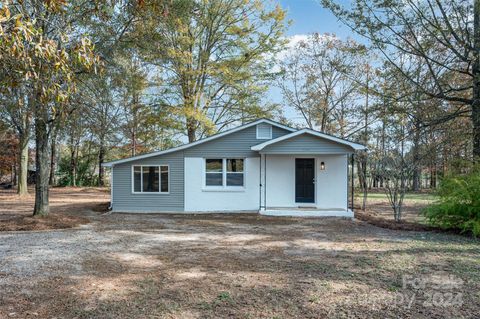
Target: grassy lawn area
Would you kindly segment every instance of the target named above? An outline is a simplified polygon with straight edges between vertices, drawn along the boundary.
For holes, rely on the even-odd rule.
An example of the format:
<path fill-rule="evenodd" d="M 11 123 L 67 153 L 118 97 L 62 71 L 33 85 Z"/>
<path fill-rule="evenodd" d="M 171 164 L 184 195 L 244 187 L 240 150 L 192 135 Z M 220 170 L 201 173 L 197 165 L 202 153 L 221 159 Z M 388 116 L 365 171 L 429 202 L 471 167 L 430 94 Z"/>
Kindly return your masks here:
<path fill-rule="evenodd" d="M 394 221 L 393 212 L 389 200 L 386 194 L 381 191 L 369 192 L 367 198 L 366 211 L 364 212 L 359 209 L 363 200 L 363 195 L 360 190 L 356 190 L 355 195 L 355 205 L 359 214 L 363 214 L 363 216 L 370 216 L 374 218 L 379 218 L 383 220 L 390 221 Z M 406 193 L 404 198 L 403 207 L 403 221 L 411 223 L 415 223 L 426 226 L 427 222 L 421 213 L 421 210 L 433 202 L 437 199 L 437 195 L 430 193 L 415 193 Z"/>
<path fill-rule="evenodd" d="M 406 193 L 404 199 L 405 201 L 410 202 L 418 202 L 422 203 L 426 202 L 427 203 L 436 200 L 437 196 L 433 194 L 429 193 Z M 388 198 L 386 194 L 382 192 L 383 193 L 368 193 L 367 198 L 367 200 L 375 200 L 388 201 Z M 362 198 L 363 195 L 357 191 L 356 196 L 358 198 Z"/>
<path fill-rule="evenodd" d="M 82 191 L 85 195 L 85 205 L 104 200 L 105 192 L 88 190 L 70 191 L 66 194 L 61 189 L 53 191 L 55 211 L 66 214 L 81 214 L 89 223 L 72 229 L 16 232 L 0 232 L 0 318 L 283 318 L 473 318 L 480 313 L 480 247 L 479 240 L 445 233 L 400 231 L 376 227 L 362 221 L 330 218 L 283 218 L 259 216 L 255 214 L 169 215 L 100 214 L 90 209 L 81 209 Z M 15 198 L 7 199 L 0 194 L 0 216 L 8 209 L 11 215 Z M 62 204 L 62 196 L 70 201 L 76 198 L 74 211 L 71 202 Z M 24 200 L 23 209 L 33 204 Z"/>

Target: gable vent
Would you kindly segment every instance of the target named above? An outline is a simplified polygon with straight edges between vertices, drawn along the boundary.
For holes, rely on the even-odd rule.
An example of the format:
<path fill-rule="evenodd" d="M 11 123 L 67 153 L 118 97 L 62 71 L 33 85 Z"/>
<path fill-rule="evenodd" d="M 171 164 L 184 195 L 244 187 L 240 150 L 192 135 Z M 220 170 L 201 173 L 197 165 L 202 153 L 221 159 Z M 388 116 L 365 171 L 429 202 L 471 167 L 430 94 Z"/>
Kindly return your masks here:
<path fill-rule="evenodd" d="M 256 138 L 259 139 L 272 139 L 272 125 L 263 123 L 261 123 L 256 126 Z"/>

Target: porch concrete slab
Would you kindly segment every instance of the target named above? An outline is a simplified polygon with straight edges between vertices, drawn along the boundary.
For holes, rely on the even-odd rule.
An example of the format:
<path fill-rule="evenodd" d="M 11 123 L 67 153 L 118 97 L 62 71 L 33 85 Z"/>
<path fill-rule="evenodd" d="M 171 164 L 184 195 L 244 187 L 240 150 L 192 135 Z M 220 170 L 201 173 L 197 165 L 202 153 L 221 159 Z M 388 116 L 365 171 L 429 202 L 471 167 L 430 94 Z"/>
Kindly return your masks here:
<path fill-rule="evenodd" d="M 301 217 L 340 217 L 353 218 L 354 214 L 352 210 L 337 210 L 333 209 L 329 210 L 320 209 L 290 208 L 291 209 L 285 208 L 286 209 L 272 209 L 260 210 L 259 214 L 263 215 L 272 216 L 278 216 Z"/>

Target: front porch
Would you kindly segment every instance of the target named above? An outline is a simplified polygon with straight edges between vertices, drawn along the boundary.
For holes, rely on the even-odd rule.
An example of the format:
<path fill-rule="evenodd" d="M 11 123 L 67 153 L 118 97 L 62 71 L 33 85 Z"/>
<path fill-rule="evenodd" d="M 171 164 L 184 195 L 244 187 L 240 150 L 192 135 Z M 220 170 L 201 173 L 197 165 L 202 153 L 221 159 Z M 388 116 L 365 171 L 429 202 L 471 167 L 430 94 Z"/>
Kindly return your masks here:
<path fill-rule="evenodd" d="M 251 147 L 252 151 L 257 151 L 260 155 L 260 203 L 259 213 L 263 215 L 278 216 L 285 216 L 324 217 L 328 216 L 353 218 L 352 206 L 353 190 L 351 182 L 351 172 L 349 168 L 349 163 L 356 149 L 360 149 L 364 147 L 357 144 L 336 139 L 318 132 L 303 130 Z"/>
<path fill-rule="evenodd" d="M 317 217 L 325 216 L 354 217 L 351 208 L 351 189 L 349 185 L 348 154 L 268 154 L 262 153 L 260 163 L 260 214 L 275 216 L 313 216 Z"/>

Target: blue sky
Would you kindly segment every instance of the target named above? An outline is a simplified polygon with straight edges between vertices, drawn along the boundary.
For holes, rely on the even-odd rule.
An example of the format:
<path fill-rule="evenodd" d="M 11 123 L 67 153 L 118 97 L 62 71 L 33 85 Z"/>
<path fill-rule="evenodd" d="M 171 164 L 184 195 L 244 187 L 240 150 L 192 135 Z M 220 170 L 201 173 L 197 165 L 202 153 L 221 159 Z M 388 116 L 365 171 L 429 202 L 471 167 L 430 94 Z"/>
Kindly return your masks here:
<path fill-rule="evenodd" d="M 353 37 L 352 31 L 340 23 L 337 19 L 329 10 L 322 7 L 319 0 L 277 0 L 283 8 L 287 10 L 287 19 L 293 20 L 293 23 L 287 31 L 287 36 L 292 36 L 298 34 L 306 34 L 315 32 L 324 33 L 333 33 L 342 38 Z M 337 1 L 340 3 L 348 3 L 348 1 Z"/>
<path fill-rule="evenodd" d="M 301 35 L 305 35 L 316 32 L 321 33 L 333 33 L 338 37 L 344 39 L 348 37 L 358 39 L 358 37 L 346 26 L 341 23 L 337 19 L 329 10 L 322 7 L 319 0 L 277 0 L 281 7 L 287 11 L 287 20 L 291 20 L 292 23 L 286 32 L 286 37 L 292 37 Z M 287 106 L 283 111 L 285 116 L 289 119 L 302 125 L 305 124 L 303 118 L 294 109 Z M 282 104 L 282 95 L 280 89 L 272 86 L 269 90 L 267 97 L 269 101 Z M 349 0 L 338 0 L 337 2 L 341 4 L 348 4 Z"/>

